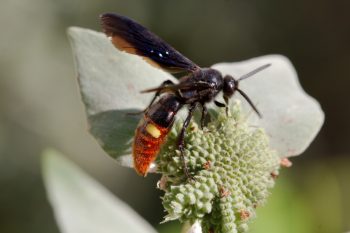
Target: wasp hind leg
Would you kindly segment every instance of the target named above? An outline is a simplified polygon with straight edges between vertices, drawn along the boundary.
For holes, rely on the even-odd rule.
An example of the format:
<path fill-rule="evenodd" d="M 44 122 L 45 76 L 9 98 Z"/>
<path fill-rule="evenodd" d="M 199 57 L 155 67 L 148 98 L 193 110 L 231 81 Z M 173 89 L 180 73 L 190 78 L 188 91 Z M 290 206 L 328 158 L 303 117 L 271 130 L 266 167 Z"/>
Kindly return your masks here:
<path fill-rule="evenodd" d="M 190 175 L 189 170 L 187 164 L 185 160 L 185 141 L 184 143 L 185 134 L 187 127 L 188 127 L 193 115 L 193 113 L 196 107 L 196 104 L 194 104 L 190 106 L 188 115 L 183 124 L 180 134 L 178 138 L 178 148 L 180 151 L 180 156 L 182 163 L 184 173 L 186 176 L 188 180 L 194 180 L 194 178 Z"/>
<path fill-rule="evenodd" d="M 169 85 L 173 85 L 174 84 L 171 80 L 167 80 L 163 82 L 157 89 L 159 89 L 155 94 L 152 99 L 150 103 L 144 110 L 137 112 L 127 113 L 127 115 L 137 115 L 146 113 L 150 107 L 154 102 L 159 95 L 160 95 L 162 91 L 161 88 L 165 87 Z"/>

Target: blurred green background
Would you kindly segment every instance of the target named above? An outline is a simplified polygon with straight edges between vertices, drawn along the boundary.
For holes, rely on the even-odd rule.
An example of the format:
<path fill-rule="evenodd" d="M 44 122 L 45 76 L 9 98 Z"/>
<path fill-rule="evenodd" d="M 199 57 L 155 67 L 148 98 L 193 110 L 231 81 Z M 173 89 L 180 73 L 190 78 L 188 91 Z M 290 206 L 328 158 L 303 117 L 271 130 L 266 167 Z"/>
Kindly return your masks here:
<path fill-rule="evenodd" d="M 303 233 L 314 232 L 323 233 L 344 232 L 350 230 L 350 115 L 348 88 L 350 84 L 350 1 L 306 1 L 210 0 L 127 0 L 100 1 L 66 0 L 1 0 L 0 7 L 0 207 L 0 231 L 5 233 L 58 232 L 50 206 L 47 202 L 40 172 L 40 155 L 43 148 L 50 146 L 60 150 L 125 201 L 162 232 L 178 232 L 179 225 L 174 223 L 158 225 L 164 215 L 159 197 L 162 193 L 155 189 L 158 176 L 150 174 L 146 179 L 136 175 L 133 170 L 120 167 L 106 155 L 87 132 L 84 110 L 78 91 L 74 64 L 66 34 L 66 28 L 73 25 L 99 30 L 98 14 L 105 12 L 115 12 L 135 19 L 155 32 L 196 63 L 205 66 L 224 61 L 237 61 L 261 55 L 275 53 L 283 54 L 290 58 L 298 71 L 301 83 L 307 92 L 319 100 L 326 114 L 326 122 L 319 135 L 310 147 L 302 156 L 292 159 L 294 164 L 291 169 L 283 170 L 267 205 L 258 211 L 259 218 L 252 225 L 252 232 L 294 232 Z"/>

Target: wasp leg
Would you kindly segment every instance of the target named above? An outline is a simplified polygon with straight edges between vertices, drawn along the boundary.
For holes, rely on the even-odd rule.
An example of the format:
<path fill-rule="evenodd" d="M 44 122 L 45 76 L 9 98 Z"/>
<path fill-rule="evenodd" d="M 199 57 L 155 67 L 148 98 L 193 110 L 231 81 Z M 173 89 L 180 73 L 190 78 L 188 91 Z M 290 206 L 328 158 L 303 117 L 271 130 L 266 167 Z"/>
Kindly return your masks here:
<path fill-rule="evenodd" d="M 180 157 L 182 161 L 183 169 L 184 173 L 189 180 L 193 180 L 193 178 L 189 173 L 189 172 L 186 161 L 185 162 L 184 139 L 186 130 L 190 122 L 193 115 L 193 113 L 196 107 L 196 104 L 194 104 L 190 106 L 188 115 L 186 119 L 183 124 L 180 134 L 178 138 L 178 148 L 180 151 Z"/>
<path fill-rule="evenodd" d="M 224 96 L 224 99 L 226 106 L 225 105 L 226 116 L 228 116 L 228 109 L 229 111 L 228 107 L 229 103 L 229 99 L 228 98 Z"/>
<path fill-rule="evenodd" d="M 152 104 L 153 104 L 157 97 L 159 97 L 160 93 L 161 95 L 161 90 L 160 90 L 156 92 L 153 98 L 150 103 L 147 107 L 143 112 L 146 112 Z M 163 82 L 159 87 L 159 88 L 164 87 L 170 85 L 174 85 L 174 84 L 171 80 L 167 80 Z"/>
<path fill-rule="evenodd" d="M 208 123 L 209 120 L 210 122 L 210 114 L 209 116 L 207 107 L 203 104 L 202 103 L 202 108 L 201 123 L 201 127 L 202 131 L 203 129 L 206 125 L 206 119 Z"/>
<path fill-rule="evenodd" d="M 126 114 L 129 115 L 136 115 L 143 114 L 148 111 L 148 110 L 152 104 L 153 104 L 157 97 L 161 94 L 161 90 L 158 90 L 153 97 L 149 105 L 143 110 L 138 112 L 128 113 Z M 173 85 L 174 84 L 171 80 L 167 80 L 163 82 L 158 88 L 162 89 L 161 88 L 169 85 Z"/>

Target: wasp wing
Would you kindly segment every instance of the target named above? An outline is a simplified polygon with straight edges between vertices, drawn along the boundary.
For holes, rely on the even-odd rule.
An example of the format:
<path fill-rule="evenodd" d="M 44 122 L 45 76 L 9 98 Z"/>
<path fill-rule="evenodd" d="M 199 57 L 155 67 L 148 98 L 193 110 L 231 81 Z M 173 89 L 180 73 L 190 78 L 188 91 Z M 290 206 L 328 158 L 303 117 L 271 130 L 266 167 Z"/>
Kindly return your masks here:
<path fill-rule="evenodd" d="M 112 13 L 105 13 L 100 16 L 102 27 L 105 33 L 111 40 L 114 45 L 119 49 L 123 51 L 141 56 L 150 64 L 159 68 L 165 69 L 166 71 L 174 73 L 187 71 L 192 72 L 199 68 L 197 65 L 176 50 L 156 35 L 149 31 L 148 29 L 129 18 Z"/>

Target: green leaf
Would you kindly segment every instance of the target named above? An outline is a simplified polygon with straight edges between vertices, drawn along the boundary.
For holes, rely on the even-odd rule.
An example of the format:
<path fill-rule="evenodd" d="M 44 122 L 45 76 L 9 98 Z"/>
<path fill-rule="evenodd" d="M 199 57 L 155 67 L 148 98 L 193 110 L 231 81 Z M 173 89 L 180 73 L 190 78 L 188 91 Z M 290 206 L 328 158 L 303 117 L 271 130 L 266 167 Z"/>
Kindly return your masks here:
<path fill-rule="evenodd" d="M 225 74 L 230 74 L 237 78 L 246 73 L 264 64 L 271 64 L 271 67 L 258 73 L 250 78 L 240 82 L 240 89 L 244 90 L 262 113 L 264 118 L 260 119 L 253 113 L 249 115 L 249 120 L 251 124 L 263 128 L 269 136 L 271 148 L 275 149 L 281 157 L 286 157 L 299 155 L 307 148 L 319 131 L 324 121 L 324 114 L 318 102 L 304 91 L 300 85 L 296 71 L 288 58 L 280 55 L 268 55 L 240 62 L 230 63 L 222 63 L 212 66 Z M 236 98 L 241 99 L 243 106 L 246 112 L 251 112 L 251 108 L 243 98 L 236 94 Z"/>
<path fill-rule="evenodd" d="M 107 190 L 98 183 L 83 172 L 83 171 L 63 157 L 59 152 L 48 149 L 43 154 L 43 172 L 45 184 L 47 191 L 49 200 L 53 208 L 57 222 L 62 233 L 119 233 L 155 233 L 151 226 L 127 205 L 115 197 Z"/>

